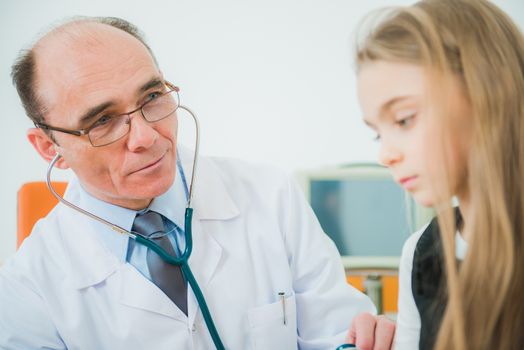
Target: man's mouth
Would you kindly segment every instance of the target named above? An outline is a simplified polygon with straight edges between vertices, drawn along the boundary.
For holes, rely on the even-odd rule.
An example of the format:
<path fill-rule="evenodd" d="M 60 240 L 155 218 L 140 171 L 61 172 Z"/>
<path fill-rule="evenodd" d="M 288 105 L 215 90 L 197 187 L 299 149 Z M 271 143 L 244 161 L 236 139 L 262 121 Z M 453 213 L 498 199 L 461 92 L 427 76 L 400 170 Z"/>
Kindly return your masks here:
<path fill-rule="evenodd" d="M 163 160 L 167 152 L 164 152 L 160 157 L 156 159 L 144 166 L 138 169 L 131 172 L 130 174 L 133 174 L 142 171 L 154 168 L 156 166 Z"/>

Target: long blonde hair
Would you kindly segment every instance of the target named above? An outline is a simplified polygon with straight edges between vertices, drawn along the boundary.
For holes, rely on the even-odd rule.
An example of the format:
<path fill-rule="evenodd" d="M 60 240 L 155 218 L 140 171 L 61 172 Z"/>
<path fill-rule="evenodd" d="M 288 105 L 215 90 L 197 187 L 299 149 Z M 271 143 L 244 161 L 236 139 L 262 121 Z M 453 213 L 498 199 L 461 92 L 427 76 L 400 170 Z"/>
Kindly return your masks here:
<path fill-rule="evenodd" d="M 504 12 L 486 0 L 427 0 L 392 11 L 374 27 L 357 49 L 357 66 L 376 60 L 403 62 L 419 64 L 439 73 L 441 77 L 452 76 L 460 79 L 472 111 L 471 142 L 468 154 L 467 183 L 471 209 L 465 225 L 468 234 L 468 252 L 459 270 L 456 263 L 454 240 L 456 230 L 451 209 L 451 197 L 448 205 L 438 209 L 444 251 L 447 286 L 447 305 L 436 342 L 435 349 L 524 349 L 524 184 L 524 48 L 524 38 L 518 28 Z"/>

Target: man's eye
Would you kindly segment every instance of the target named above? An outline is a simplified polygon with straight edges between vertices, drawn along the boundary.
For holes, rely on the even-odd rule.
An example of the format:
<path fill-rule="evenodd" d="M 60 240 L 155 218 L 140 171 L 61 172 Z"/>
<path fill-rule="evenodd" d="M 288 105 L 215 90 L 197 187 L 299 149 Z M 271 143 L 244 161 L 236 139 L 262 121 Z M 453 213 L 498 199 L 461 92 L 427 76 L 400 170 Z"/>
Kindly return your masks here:
<path fill-rule="evenodd" d="M 101 126 L 105 125 L 111 121 L 112 117 L 110 116 L 102 116 L 102 117 L 98 119 L 95 123 L 95 126 Z"/>
<path fill-rule="evenodd" d="M 162 94 L 162 92 L 152 92 L 147 95 L 146 101 L 150 101 L 155 99 L 161 96 Z"/>

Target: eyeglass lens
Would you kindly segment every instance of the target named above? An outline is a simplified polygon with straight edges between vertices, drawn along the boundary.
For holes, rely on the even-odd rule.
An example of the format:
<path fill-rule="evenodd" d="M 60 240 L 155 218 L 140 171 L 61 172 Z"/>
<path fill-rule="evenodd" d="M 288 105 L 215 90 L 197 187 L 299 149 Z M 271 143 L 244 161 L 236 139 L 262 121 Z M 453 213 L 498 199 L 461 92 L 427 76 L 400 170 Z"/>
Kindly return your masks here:
<path fill-rule="evenodd" d="M 98 120 L 96 125 L 89 131 L 88 135 L 92 145 L 97 147 L 107 145 L 116 141 L 125 136 L 130 130 L 130 114 L 123 114 L 123 115 L 103 117 Z M 145 120 L 149 122 L 156 122 L 166 118 L 174 114 L 179 105 L 178 95 L 177 91 L 173 90 L 152 99 L 142 106 L 141 113 Z"/>

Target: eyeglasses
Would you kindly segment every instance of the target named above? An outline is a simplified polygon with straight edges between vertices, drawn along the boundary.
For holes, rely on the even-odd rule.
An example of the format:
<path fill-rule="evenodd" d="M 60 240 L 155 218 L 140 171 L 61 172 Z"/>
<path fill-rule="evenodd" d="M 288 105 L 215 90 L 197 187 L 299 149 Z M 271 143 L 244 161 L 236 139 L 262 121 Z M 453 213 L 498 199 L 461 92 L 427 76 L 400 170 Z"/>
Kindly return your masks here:
<path fill-rule="evenodd" d="M 164 119 L 174 114 L 179 106 L 179 88 L 168 82 L 164 82 L 169 90 L 165 92 L 151 93 L 149 99 L 135 110 L 115 116 L 105 115 L 99 118 L 87 128 L 78 130 L 71 130 L 52 126 L 42 123 L 35 122 L 35 127 L 47 130 L 51 130 L 65 133 L 77 136 L 87 135 L 92 146 L 97 147 L 105 146 L 115 142 L 127 135 L 130 131 L 131 115 L 136 112 L 140 111 L 144 119 L 150 123 L 156 122 Z"/>

